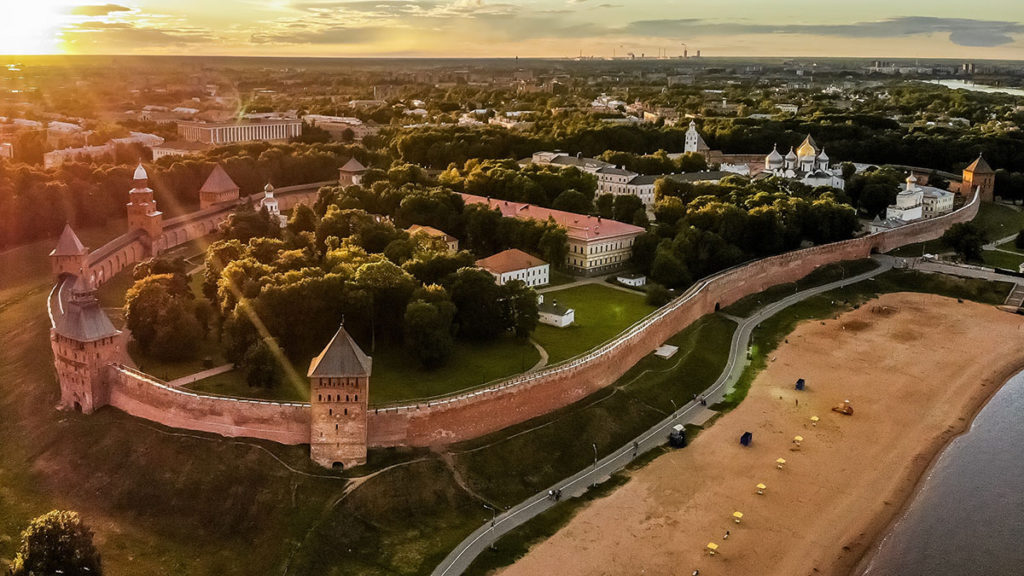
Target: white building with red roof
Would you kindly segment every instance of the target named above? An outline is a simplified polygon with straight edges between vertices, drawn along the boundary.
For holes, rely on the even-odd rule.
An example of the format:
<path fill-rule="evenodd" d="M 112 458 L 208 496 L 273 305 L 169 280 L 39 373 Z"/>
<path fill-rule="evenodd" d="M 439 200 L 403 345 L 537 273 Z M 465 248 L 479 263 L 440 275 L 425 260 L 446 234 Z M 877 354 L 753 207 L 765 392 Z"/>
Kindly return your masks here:
<path fill-rule="evenodd" d="M 460 194 L 466 204 L 483 204 L 500 211 L 504 217 L 544 221 L 551 220 L 567 230 L 569 251 L 566 260 L 566 266 L 572 272 L 587 275 L 594 275 L 613 271 L 623 267 L 631 260 L 633 243 L 638 236 L 645 232 L 645 228 L 599 217 L 566 212 L 513 201 L 499 200 L 468 194 Z"/>
<path fill-rule="evenodd" d="M 509 249 L 476 261 L 476 265 L 494 275 L 498 286 L 514 280 L 521 280 L 530 287 L 543 286 L 549 283 L 549 264 L 540 259 L 518 249 Z"/>

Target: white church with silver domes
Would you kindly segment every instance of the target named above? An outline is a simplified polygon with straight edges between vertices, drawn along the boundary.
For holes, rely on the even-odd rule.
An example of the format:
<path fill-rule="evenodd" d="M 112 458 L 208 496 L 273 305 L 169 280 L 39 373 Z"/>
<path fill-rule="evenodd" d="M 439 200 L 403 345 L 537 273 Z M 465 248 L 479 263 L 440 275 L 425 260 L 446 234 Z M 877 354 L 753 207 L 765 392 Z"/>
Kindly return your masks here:
<path fill-rule="evenodd" d="M 762 178 L 772 176 L 799 181 L 812 187 L 827 186 L 842 190 L 846 185 L 840 168 L 831 166 L 830 159 L 823 148 L 817 146 L 812 137 L 808 135 L 800 146 L 795 149 L 791 148 L 787 155 L 783 156 L 776 147 L 766 156 L 764 170 L 758 175 Z"/>

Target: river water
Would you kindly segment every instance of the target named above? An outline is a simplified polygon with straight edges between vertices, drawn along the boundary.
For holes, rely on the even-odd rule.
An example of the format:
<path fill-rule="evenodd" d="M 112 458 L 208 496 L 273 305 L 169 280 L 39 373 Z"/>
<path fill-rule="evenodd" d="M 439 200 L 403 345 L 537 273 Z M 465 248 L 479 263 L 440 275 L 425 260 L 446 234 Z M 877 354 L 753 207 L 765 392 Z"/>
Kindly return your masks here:
<path fill-rule="evenodd" d="M 1024 96 L 1024 89 L 983 85 L 976 84 L 961 80 L 944 79 L 946 80 L 934 80 L 928 81 L 928 83 L 941 85 L 951 89 L 962 89 L 971 91 L 991 93 L 1003 93 L 1018 96 Z"/>
<path fill-rule="evenodd" d="M 868 576 L 1024 576 L 1024 371 L 1009 380 L 981 411 L 968 432 L 957 438 L 943 451 L 905 512 L 882 542 L 876 555 L 862 574 Z"/>

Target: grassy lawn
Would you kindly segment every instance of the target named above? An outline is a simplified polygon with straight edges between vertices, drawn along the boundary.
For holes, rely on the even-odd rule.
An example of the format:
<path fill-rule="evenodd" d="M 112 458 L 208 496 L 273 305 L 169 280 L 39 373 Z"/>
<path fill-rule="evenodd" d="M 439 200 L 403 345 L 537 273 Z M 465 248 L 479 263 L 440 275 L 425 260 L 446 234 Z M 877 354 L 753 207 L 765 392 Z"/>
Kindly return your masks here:
<path fill-rule="evenodd" d="M 500 338 L 492 342 L 476 343 L 457 341 L 453 355 L 445 365 L 435 370 L 425 370 L 401 348 L 389 349 L 378 349 L 373 355 L 373 372 L 371 380 L 371 403 L 375 405 L 430 397 L 445 394 L 523 372 L 534 366 L 540 360 L 540 354 L 531 344 L 510 338 Z"/>
<path fill-rule="evenodd" d="M 1006 242 L 998 245 L 997 244 L 997 248 L 1008 251 L 1018 253 L 1024 255 L 1024 251 L 1016 247 L 1015 240 L 1010 240 Z"/>
<path fill-rule="evenodd" d="M 593 455 L 591 444 L 596 443 L 602 456 L 622 446 L 673 411 L 673 401 L 680 405 L 712 384 L 724 369 L 735 324 L 718 314 L 704 317 L 668 341 L 681 349 L 672 359 L 664 360 L 649 354 L 613 385 L 561 410 L 477 439 L 452 446 L 451 451 L 464 479 L 477 493 L 502 506 L 511 505 L 592 463 Z"/>
<path fill-rule="evenodd" d="M 939 254 L 951 252 L 951 248 L 942 241 L 938 239 L 931 241 L 907 245 L 888 252 L 889 255 L 906 258 L 917 257 L 921 257 L 926 254 Z"/>
<path fill-rule="evenodd" d="M 97 291 L 97 296 L 102 307 L 107 308 L 123 308 L 126 300 L 126 292 L 134 285 L 133 271 L 133 267 L 127 267 L 122 270 L 108 279 Z"/>
<path fill-rule="evenodd" d="M 982 203 L 979 212 L 973 222 L 985 231 L 989 241 L 995 241 L 1017 233 L 1024 228 L 1024 213 L 1008 206 L 989 203 Z"/>
<path fill-rule="evenodd" d="M 171 362 L 163 361 L 141 351 L 133 340 L 128 345 L 128 353 L 139 369 L 163 380 L 171 380 L 199 372 L 208 368 L 226 364 L 220 343 L 209 337 L 200 342 L 199 351 L 195 359 L 191 360 Z M 205 361 L 206 357 L 210 359 L 209 366 Z"/>
<path fill-rule="evenodd" d="M 545 348 L 549 355 L 549 363 L 555 363 L 577 355 L 613 338 L 623 330 L 652 312 L 656 309 L 646 303 L 643 295 L 630 293 L 600 284 L 589 284 L 567 289 L 545 293 L 545 303 L 555 298 L 559 303 L 575 310 L 575 323 L 567 328 L 558 328 L 540 324 L 532 337 Z"/>
<path fill-rule="evenodd" d="M 745 318 L 766 305 L 777 301 L 800 290 L 812 288 L 864 273 L 877 268 L 878 263 L 870 259 L 861 259 L 841 262 L 820 267 L 803 278 L 795 282 L 782 284 L 771 287 L 762 292 L 749 295 L 723 309 L 724 313 Z"/>
<path fill-rule="evenodd" d="M 1024 254 L 1013 254 L 1006 252 L 990 250 L 982 251 L 982 260 L 984 264 L 988 266 L 1018 271 L 1020 264 L 1024 262 Z"/>
<path fill-rule="evenodd" d="M 571 283 L 579 279 L 579 278 L 563 271 L 552 268 L 549 271 L 549 282 L 547 286 L 557 286 Z"/>
<path fill-rule="evenodd" d="M 272 388 L 263 388 L 251 387 L 246 383 L 243 371 L 235 369 L 230 371 L 197 381 L 184 387 L 189 390 L 219 395 L 266 400 L 289 402 L 297 401 L 304 402 L 309 400 L 310 392 L 309 385 L 305 382 L 300 386 L 292 386 L 287 380 Z"/>

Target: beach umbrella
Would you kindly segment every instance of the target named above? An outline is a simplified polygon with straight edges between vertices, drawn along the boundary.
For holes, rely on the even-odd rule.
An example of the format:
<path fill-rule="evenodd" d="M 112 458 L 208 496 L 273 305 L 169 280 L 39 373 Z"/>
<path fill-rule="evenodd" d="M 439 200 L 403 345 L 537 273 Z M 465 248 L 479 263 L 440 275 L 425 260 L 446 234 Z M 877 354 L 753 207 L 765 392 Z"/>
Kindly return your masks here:
<path fill-rule="evenodd" d="M 766 488 L 766 484 L 760 483 L 756 485 L 757 490 L 757 494 L 762 495 L 763 495 Z"/>
<path fill-rule="evenodd" d="M 812 416 L 810 419 L 812 423 L 812 426 L 816 426 L 816 425 L 820 419 L 819 418 L 818 416 Z"/>
<path fill-rule="evenodd" d="M 743 518 L 743 513 L 738 511 L 736 511 L 732 514 L 735 523 L 738 524 L 740 523 L 742 518 Z"/>
<path fill-rule="evenodd" d="M 717 544 L 713 542 L 709 542 L 706 547 L 707 552 L 708 551 L 709 555 L 714 556 L 717 552 L 718 548 Z"/>
<path fill-rule="evenodd" d="M 801 443 L 803 441 L 803 437 L 799 435 L 798 435 L 794 437 L 793 442 L 797 444 Z"/>
<path fill-rule="evenodd" d="M 785 459 L 780 457 L 776 460 L 777 466 L 778 469 L 782 469 L 786 462 L 786 460 Z"/>

